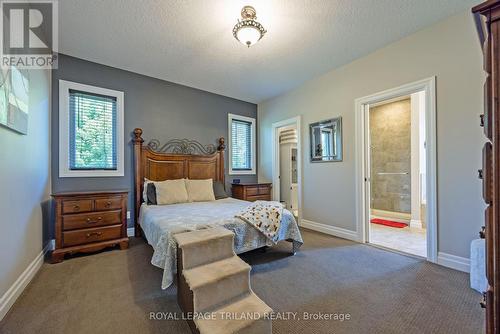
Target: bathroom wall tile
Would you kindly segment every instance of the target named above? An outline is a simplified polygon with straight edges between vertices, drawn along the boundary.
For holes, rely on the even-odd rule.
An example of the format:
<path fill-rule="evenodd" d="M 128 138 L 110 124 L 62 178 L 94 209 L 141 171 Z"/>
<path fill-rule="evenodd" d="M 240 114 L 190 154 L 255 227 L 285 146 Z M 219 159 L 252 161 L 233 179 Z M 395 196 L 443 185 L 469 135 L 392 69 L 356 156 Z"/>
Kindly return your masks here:
<path fill-rule="evenodd" d="M 370 134 L 371 148 L 372 208 L 376 209 L 409 213 L 411 209 L 411 121 L 411 103 L 410 98 L 377 107 L 370 108 Z M 408 175 L 378 175 L 378 173 L 386 173 L 388 172 L 408 172 Z"/>

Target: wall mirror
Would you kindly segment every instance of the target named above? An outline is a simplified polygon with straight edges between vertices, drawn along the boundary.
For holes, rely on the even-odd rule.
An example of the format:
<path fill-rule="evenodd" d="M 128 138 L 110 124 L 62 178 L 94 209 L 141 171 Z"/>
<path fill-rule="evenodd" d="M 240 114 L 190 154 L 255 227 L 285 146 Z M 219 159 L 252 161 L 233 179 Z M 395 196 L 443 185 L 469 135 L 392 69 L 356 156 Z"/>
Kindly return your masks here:
<path fill-rule="evenodd" d="M 342 122 L 341 117 L 331 119 L 310 124 L 310 153 L 311 162 L 329 162 L 342 161 Z"/>

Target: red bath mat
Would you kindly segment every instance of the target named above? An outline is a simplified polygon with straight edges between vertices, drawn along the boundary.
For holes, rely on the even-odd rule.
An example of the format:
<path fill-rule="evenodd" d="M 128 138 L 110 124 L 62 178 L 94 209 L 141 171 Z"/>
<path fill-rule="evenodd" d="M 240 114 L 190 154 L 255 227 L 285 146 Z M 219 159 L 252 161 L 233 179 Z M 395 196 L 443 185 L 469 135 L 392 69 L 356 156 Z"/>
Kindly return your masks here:
<path fill-rule="evenodd" d="M 371 219 L 371 223 L 376 224 L 388 226 L 396 228 L 404 228 L 408 226 L 408 224 L 394 221 L 376 218 L 372 218 L 374 219 Z"/>

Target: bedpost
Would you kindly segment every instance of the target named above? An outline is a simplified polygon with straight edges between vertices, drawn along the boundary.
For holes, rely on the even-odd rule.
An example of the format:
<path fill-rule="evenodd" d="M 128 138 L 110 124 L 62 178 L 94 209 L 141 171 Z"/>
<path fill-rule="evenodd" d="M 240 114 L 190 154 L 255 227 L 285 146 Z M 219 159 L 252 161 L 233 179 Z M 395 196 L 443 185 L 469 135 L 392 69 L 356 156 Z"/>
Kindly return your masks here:
<path fill-rule="evenodd" d="M 220 137 L 218 141 L 219 144 L 217 148 L 219 155 L 220 163 L 222 167 L 223 168 L 219 168 L 220 173 L 219 177 L 222 182 L 222 184 L 224 185 L 224 189 L 226 187 L 225 182 L 225 174 L 224 170 L 225 170 L 224 166 L 225 162 L 224 157 L 224 151 L 226 147 L 225 145 L 225 141 L 224 137 Z"/>
<path fill-rule="evenodd" d="M 142 166 L 142 145 L 144 141 L 142 137 L 143 130 L 139 128 L 135 128 L 133 132 L 134 136 L 133 140 L 134 152 L 134 164 L 135 170 L 134 183 L 135 201 L 134 210 L 135 208 L 134 217 L 134 227 L 135 237 L 141 237 L 141 231 L 138 220 L 139 218 L 139 212 L 141 203 L 143 179 Z"/>

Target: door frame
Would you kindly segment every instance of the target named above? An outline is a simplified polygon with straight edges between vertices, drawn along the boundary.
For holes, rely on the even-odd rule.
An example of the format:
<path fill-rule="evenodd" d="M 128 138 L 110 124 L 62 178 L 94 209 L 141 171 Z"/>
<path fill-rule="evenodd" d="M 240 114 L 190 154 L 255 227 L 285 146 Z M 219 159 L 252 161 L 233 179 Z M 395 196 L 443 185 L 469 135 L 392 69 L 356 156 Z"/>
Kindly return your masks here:
<path fill-rule="evenodd" d="M 425 105 L 426 129 L 426 156 L 427 176 L 426 180 L 427 198 L 427 210 L 426 214 L 427 234 L 427 260 L 436 263 L 438 250 L 437 215 L 437 152 L 436 129 L 436 76 L 432 77 L 366 96 L 355 100 L 355 122 L 356 172 L 356 219 L 358 239 L 365 244 L 369 239 L 370 197 L 369 166 L 368 105 L 421 91 L 426 93 Z"/>
<path fill-rule="evenodd" d="M 301 115 L 295 117 L 272 123 L 272 141 L 271 139 L 272 147 L 272 190 L 273 200 L 279 201 L 280 195 L 280 162 L 279 135 L 278 130 L 283 127 L 290 126 L 295 126 L 297 134 L 297 160 L 298 176 L 297 174 L 298 188 L 298 224 L 300 225 L 302 218 L 302 170 L 303 166 L 302 161 L 302 151 L 301 128 Z"/>

